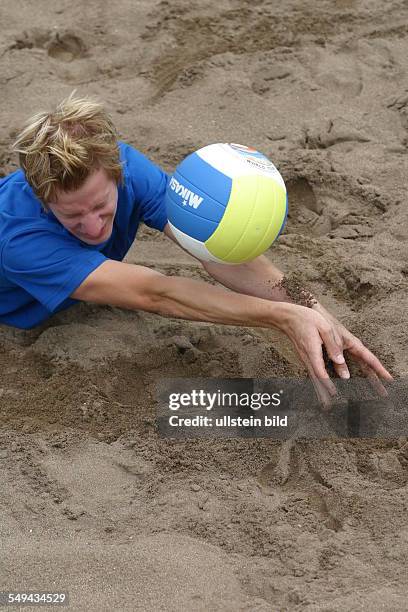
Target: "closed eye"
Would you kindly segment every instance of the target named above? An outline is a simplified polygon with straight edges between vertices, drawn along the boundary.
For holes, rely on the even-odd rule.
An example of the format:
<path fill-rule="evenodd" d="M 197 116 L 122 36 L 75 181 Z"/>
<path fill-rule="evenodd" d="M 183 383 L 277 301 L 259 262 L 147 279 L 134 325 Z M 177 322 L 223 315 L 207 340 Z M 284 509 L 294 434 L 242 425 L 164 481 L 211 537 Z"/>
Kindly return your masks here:
<path fill-rule="evenodd" d="M 68 215 L 67 214 L 63 216 L 68 220 L 72 220 L 74 219 L 81 216 L 80 214 Z M 94 211 L 103 209 L 105 207 L 106 203 L 104 202 L 100 204 L 99 204 L 93 209 Z"/>

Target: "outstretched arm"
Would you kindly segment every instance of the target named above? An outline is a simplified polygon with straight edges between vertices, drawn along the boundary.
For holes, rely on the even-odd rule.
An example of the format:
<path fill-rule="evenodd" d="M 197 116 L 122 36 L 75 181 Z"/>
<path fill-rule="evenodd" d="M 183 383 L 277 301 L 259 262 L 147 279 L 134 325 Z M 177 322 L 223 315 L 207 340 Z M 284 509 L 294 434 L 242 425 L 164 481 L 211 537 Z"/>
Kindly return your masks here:
<path fill-rule="evenodd" d="M 331 333 L 331 326 L 323 316 L 306 307 L 283 302 L 276 302 L 234 292 L 199 281 L 177 277 L 169 277 L 145 267 L 107 260 L 91 273 L 73 293 L 72 298 L 102 304 L 107 304 L 133 310 L 142 310 L 172 317 L 231 325 L 276 328 L 287 334 L 295 345 L 312 378 L 323 382 L 329 394 L 334 394 L 335 390 L 326 371 L 322 355 L 322 345 L 324 345 L 331 359 L 338 364 L 344 363 L 344 359 Z"/>
<path fill-rule="evenodd" d="M 203 266 L 210 276 L 223 285 L 235 292 L 256 297 L 267 300 L 295 304 L 299 296 L 288 290 L 284 280 L 284 274 L 263 255 L 248 263 L 237 265 L 232 265 L 209 262 L 201 262 Z M 343 378 L 348 378 L 350 374 L 346 363 L 342 355 L 345 350 L 358 364 L 361 370 L 375 381 L 377 376 L 385 380 L 389 380 L 393 378 L 377 358 L 365 347 L 361 341 L 350 332 L 332 315 L 308 292 L 297 289 L 294 293 L 301 294 L 303 304 L 307 303 L 310 309 L 324 318 L 329 326 L 328 333 L 332 339 L 338 359 L 333 360 L 334 367 L 338 375 Z M 294 336 L 291 329 L 286 329 L 285 331 L 292 341 L 301 359 L 308 367 L 309 372 L 313 376 L 314 369 L 308 363 L 310 357 L 305 350 L 302 334 L 298 331 Z M 177 243 L 168 225 L 164 231 L 168 237 Z M 320 356 L 315 355 L 313 361 L 320 360 Z M 378 390 L 382 392 L 381 385 L 377 385 Z M 297 311 L 301 322 L 301 311 Z"/>

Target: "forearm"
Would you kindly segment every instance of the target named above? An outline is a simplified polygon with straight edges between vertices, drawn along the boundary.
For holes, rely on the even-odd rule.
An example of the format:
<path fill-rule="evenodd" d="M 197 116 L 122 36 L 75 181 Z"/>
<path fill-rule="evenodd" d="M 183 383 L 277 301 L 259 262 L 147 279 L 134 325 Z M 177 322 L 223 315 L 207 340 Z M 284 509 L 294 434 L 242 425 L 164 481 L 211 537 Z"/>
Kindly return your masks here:
<path fill-rule="evenodd" d="M 296 307 L 283 303 L 272 303 L 266 300 L 229 291 L 220 287 L 215 287 L 205 282 L 179 277 L 169 277 L 146 267 L 108 260 L 99 266 L 77 289 L 71 296 L 76 299 L 115 306 L 132 310 L 142 310 L 176 318 L 198 321 L 244 326 L 283 328 L 296 313 Z"/>
<path fill-rule="evenodd" d="M 334 317 L 328 313 L 313 295 L 290 275 L 286 276 L 263 255 L 245 264 L 233 266 L 229 265 L 203 262 L 203 266 L 210 275 L 221 284 L 236 292 L 268 300 L 296 304 L 309 307 L 326 317 L 336 321 Z"/>
<path fill-rule="evenodd" d="M 233 265 L 203 262 L 203 266 L 210 276 L 223 285 L 236 292 L 268 300 L 275 301 L 292 302 L 286 291 L 280 284 L 285 275 L 264 256 L 259 256 L 254 260 L 245 264 Z"/>
<path fill-rule="evenodd" d="M 312 295 L 293 282 L 288 284 L 286 276 L 263 255 L 262 255 L 247 263 L 234 265 L 200 261 L 204 268 L 211 277 L 224 286 L 238 293 L 271 301 L 292 303 L 315 308 L 318 303 Z M 164 233 L 174 242 L 180 246 L 168 223 L 164 229 Z"/>
<path fill-rule="evenodd" d="M 234 266 L 223 264 L 203 262 L 203 266 L 210 276 L 226 287 L 235 291 L 275 302 L 285 302 L 307 306 L 311 306 L 317 303 L 313 296 L 307 291 L 303 290 L 299 283 L 287 277 L 263 255 L 247 263 Z"/>
<path fill-rule="evenodd" d="M 179 277 L 169 277 L 161 275 L 157 279 L 150 294 L 150 310 L 162 315 L 191 320 L 243 326 L 266 327 L 272 327 L 282 328 L 289 313 L 288 305 L 278 302 L 272 304 L 267 300 L 256 297 L 233 292 L 198 281 Z"/>

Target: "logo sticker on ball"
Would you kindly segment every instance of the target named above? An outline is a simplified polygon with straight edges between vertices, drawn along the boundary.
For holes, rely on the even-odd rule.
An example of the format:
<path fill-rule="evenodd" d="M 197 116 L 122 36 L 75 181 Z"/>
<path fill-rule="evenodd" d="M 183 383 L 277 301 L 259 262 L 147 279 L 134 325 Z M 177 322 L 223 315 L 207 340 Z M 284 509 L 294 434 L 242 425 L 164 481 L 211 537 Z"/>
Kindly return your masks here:
<path fill-rule="evenodd" d="M 229 146 L 235 150 L 245 155 L 250 154 L 256 154 L 260 156 L 264 156 L 255 149 L 247 146 L 234 143 L 229 143 Z"/>
<path fill-rule="evenodd" d="M 234 143 L 229 143 L 229 147 L 232 149 L 242 157 L 243 157 L 245 162 L 252 166 L 257 168 L 265 172 L 269 172 L 273 174 L 278 172 L 274 165 L 266 156 L 255 149 L 247 146 Z"/>

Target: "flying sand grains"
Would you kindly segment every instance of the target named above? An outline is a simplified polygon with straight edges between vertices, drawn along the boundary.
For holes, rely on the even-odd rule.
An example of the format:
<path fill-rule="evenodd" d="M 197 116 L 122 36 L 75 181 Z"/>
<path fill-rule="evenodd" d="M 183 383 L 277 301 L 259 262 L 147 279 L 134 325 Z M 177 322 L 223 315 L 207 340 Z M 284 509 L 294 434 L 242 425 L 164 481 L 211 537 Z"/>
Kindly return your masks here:
<path fill-rule="evenodd" d="M 283 289 L 291 300 L 296 304 L 306 307 L 311 308 L 317 303 L 317 301 L 310 291 L 303 287 L 297 279 L 292 275 L 285 275 L 275 286 L 276 288 Z"/>

